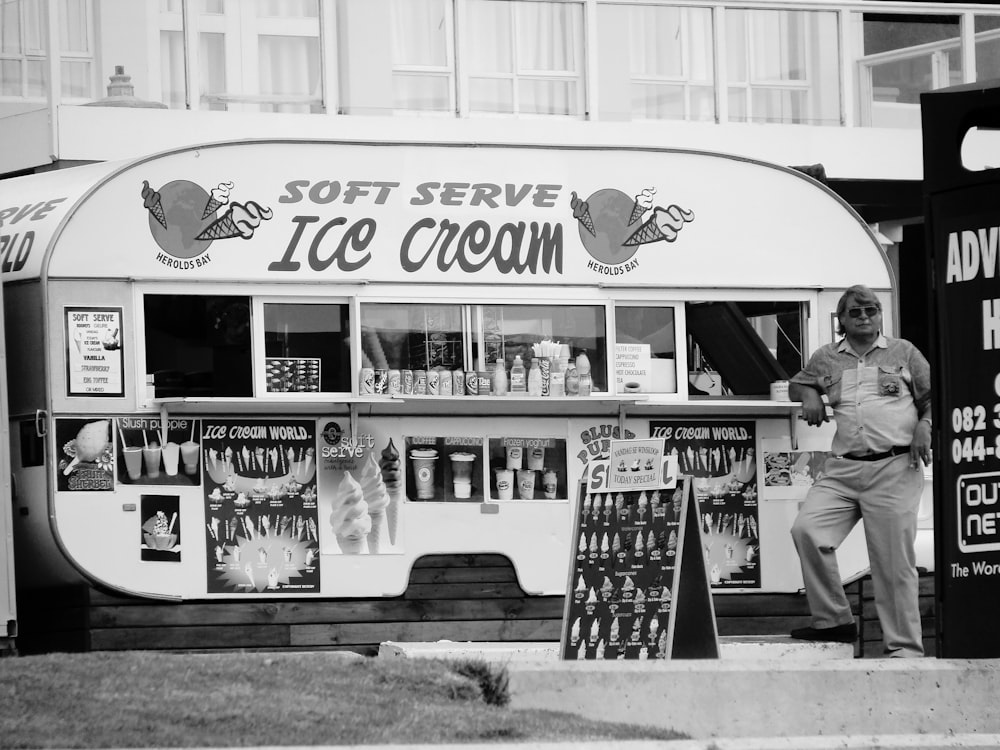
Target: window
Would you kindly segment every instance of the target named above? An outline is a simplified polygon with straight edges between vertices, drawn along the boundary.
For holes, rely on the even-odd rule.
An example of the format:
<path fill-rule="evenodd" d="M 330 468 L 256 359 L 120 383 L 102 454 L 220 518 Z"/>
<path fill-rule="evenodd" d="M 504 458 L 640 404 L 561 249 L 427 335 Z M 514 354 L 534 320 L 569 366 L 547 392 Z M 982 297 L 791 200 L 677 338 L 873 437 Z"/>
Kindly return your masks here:
<path fill-rule="evenodd" d="M 180 397 L 248 397 L 253 395 L 252 380 L 250 298 L 239 296 L 163 295 L 149 294 L 144 297 L 144 317 L 146 373 L 154 377 L 155 398 Z"/>
<path fill-rule="evenodd" d="M 47 97 L 48 75 L 49 3 L 45 0 L 4 0 L 0 5 L 0 97 L 43 99 Z M 90 0 L 60 0 L 57 4 L 61 94 L 65 100 L 88 100 L 94 98 L 93 31 L 92 9 Z"/>
<path fill-rule="evenodd" d="M 837 33 L 837 15 L 832 12 L 727 9 L 726 16 L 727 101 L 730 121 L 839 125 L 840 121 L 839 47 Z"/>
<path fill-rule="evenodd" d="M 615 310 L 615 389 L 617 393 L 637 392 L 646 393 L 677 393 L 676 373 L 675 320 L 673 307 L 646 305 L 626 305 L 619 303 Z"/>
<path fill-rule="evenodd" d="M 351 392 L 349 305 L 342 304 L 263 303 L 263 313 L 265 361 L 264 366 L 264 387 L 259 392 L 284 393 Z"/>
<path fill-rule="evenodd" d="M 584 81 L 583 7 L 581 3 L 558 2 L 508 2 L 504 0 L 467 0 L 467 23 L 464 33 L 468 58 L 465 62 L 468 72 L 468 111 L 478 113 L 496 113 L 583 116 L 585 112 Z"/>
<path fill-rule="evenodd" d="M 711 11 L 705 8 L 657 6 L 622 6 L 608 5 L 602 12 L 627 15 L 628 33 L 627 49 L 630 63 L 632 116 L 637 119 L 667 119 L 713 121 L 716 117 L 714 90 L 713 31 Z"/>
<path fill-rule="evenodd" d="M 393 69 L 392 80 L 394 108 L 411 112 L 420 111 L 455 112 L 452 13 L 451 0 L 393 0 L 391 20 Z"/>
<path fill-rule="evenodd" d="M 962 83 L 959 16 L 921 16 L 865 13 L 864 18 L 864 55 L 859 61 L 859 70 L 861 107 L 860 112 L 862 124 L 880 127 L 920 127 L 919 93 Z"/>
<path fill-rule="evenodd" d="M 315 113 L 324 111 L 321 82 L 319 0 L 258 0 L 226 3 L 221 0 L 162 0 L 160 16 L 161 87 L 164 101 L 171 107 L 230 111 Z M 187 10 L 187 27 L 183 24 L 185 6 Z"/>
<path fill-rule="evenodd" d="M 798 302 L 748 302 L 712 301 L 687 303 L 686 308 L 688 344 L 689 393 L 694 396 L 767 396 L 773 381 L 787 379 L 800 370 L 803 364 L 803 304 Z"/>

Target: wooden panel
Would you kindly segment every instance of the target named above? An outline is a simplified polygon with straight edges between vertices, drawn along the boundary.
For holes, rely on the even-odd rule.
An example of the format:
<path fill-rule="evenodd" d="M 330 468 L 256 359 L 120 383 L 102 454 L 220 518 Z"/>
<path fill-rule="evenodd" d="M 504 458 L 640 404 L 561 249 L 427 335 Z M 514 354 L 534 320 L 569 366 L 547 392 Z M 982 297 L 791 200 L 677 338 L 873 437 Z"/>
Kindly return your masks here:
<path fill-rule="evenodd" d="M 96 629 L 91 631 L 91 649 L 96 651 L 109 650 L 155 650 L 201 648 L 219 648 L 288 647 L 290 643 L 288 626 L 274 626 L 210 627 L 195 626 L 178 628 L 172 627 Z"/>
<path fill-rule="evenodd" d="M 378 643 L 386 641 L 417 642 L 444 640 L 463 641 L 556 641 L 560 638 L 561 619 L 553 620 L 506 620 L 502 621 L 472 620 L 440 622 L 386 623 L 346 624 L 340 625 L 310 625 L 292 626 L 292 646 L 339 645 L 358 643 Z"/>

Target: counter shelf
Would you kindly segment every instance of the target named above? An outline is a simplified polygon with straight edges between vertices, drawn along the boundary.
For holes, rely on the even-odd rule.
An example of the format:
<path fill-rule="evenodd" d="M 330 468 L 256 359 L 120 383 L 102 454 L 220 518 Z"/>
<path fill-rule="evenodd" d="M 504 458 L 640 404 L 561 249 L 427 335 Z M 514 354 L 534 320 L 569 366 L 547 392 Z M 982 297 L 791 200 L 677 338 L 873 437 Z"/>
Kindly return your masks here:
<path fill-rule="evenodd" d="M 249 412 L 286 415 L 290 413 L 323 414 L 346 408 L 350 416 L 352 432 L 356 431 L 357 415 L 363 411 L 368 417 L 385 413 L 394 416 L 440 415 L 443 406 L 450 416 L 478 415 L 486 411 L 499 416 L 516 415 L 531 411 L 537 416 L 575 416 L 589 414 L 616 414 L 622 428 L 630 409 L 636 414 L 648 413 L 708 417 L 722 416 L 787 417 L 792 450 L 797 450 L 797 423 L 801 418 L 801 403 L 763 399 L 696 398 L 687 400 L 659 398 L 654 394 L 633 394 L 623 395 L 599 394 L 588 397 L 439 396 L 413 395 L 346 396 L 321 400 L 314 397 L 300 399 L 251 397 L 243 398 L 202 398 L 178 397 L 155 399 L 149 402 L 154 410 L 159 411 L 164 421 L 170 413 L 199 414 L 245 414 Z"/>

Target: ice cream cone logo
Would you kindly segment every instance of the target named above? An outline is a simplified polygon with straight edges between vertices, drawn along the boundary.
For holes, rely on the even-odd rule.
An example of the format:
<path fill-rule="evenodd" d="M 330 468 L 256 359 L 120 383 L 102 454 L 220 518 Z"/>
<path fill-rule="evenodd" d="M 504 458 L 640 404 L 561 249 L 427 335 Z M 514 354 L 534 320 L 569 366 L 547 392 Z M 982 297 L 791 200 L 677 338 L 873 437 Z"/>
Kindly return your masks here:
<path fill-rule="evenodd" d="M 573 217 L 577 220 L 581 242 L 595 261 L 610 266 L 621 266 L 627 263 L 626 271 L 638 266 L 633 257 L 640 246 L 662 241 L 668 243 L 674 242 L 684 225 L 695 220 L 694 212 L 674 204 L 664 208 L 654 204 L 656 188 L 646 188 L 631 198 L 620 190 L 605 188 L 595 192 L 584 200 L 574 191 L 570 201 Z"/>
<path fill-rule="evenodd" d="M 273 216 L 272 210 L 252 200 L 241 203 L 230 200 L 234 182 L 222 182 L 209 191 L 188 180 L 175 180 L 156 188 L 151 187 L 148 180 L 144 180 L 140 195 L 149 216 L 150 233 L 164 254 L 157 257 L 170 267 L 197 268 L 209 262 L 210 256 L 205 255 L 213 241 L 237 237 L 251 239 L 259 225 Z M 176 261 L 190 261 L 180 265 Z"/>

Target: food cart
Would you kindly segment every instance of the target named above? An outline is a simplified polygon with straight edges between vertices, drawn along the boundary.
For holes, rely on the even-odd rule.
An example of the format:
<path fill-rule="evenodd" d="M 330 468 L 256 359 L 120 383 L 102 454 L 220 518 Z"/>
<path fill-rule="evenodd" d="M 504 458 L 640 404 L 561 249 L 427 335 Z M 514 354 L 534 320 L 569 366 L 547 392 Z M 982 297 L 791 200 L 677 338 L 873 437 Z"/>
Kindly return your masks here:
<path fill-rule="evenodd" d="M 565 593 L 570 532 L 580 486 L 617 438 L 662 438 L 682 473 L 694 476 L 714 591 L 795 592 L 802 584 L 788 528 L 828 449 L 833 428 L 808 428 L 780 386 L 815 348 L 835 337 L 835 302 L 846 287 L 863 281 L 878 292 L 889 332 L 896 327 L 895 281 L 883 249 L 863 221 L 829 189 L 795 170 L 742 158 L 680 150 L 267 140 L 188 147 L 126 162 L 96 164 L 0 182 L 0 241 L 9 341 L 13 468 L 19 491 L 19 576 L 26 587 L 81 580 L 127 595 L 176 600 L 316 599 L 394 596 L 404 591 L 414 561 L 424 555 L 487 552 L 509 557 L 527 594 Z M 855 533 L 841 551 L 845 578 L 866 569 L 864 547 Z"/>

